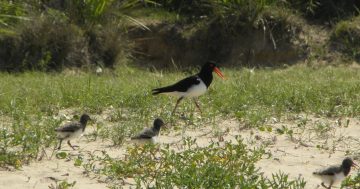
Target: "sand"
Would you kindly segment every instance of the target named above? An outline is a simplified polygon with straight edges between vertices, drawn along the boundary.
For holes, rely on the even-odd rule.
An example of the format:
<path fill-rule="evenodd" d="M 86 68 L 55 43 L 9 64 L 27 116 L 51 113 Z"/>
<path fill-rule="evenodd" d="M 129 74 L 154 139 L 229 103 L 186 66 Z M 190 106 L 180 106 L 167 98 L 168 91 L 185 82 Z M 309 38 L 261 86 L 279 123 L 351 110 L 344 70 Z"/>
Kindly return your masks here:
<path fill-rule="evenodd" d="M 347 156 L 353 157 L 356 160 L 360 155 L 355 153 L 360 151 L 360 132 L 359 119 L 353 118 L 331 119 L 319 118 L 314 116 L 296 115 L 297 116 L 286 117 L 279 120 L 275 118 L 269 119 L 264 130 L 244 128 L 244 124 L 234 119 L 221 120 L 220 117 L 215 126 L 209 126 L 205 125 L 199 128 L 185 128 L 184 136 L 197 138 L 197 143 L 200 147 L 209 145 L 211 141 L 234 141 L 236 135 L 241 135 L 249 146 L 259 146 L 262 144 L 267 144 L 266 153 L 263 158 L 257 164 L 263 174 L 267 176 L 280 171 L 290 174 L 290 178 L 295 178 L 302 177 L 307 183 L 306 188 L 312 189 L 318 187 L 320 180 L 312 176 L 312 172 L 329 165 L 340 164 L 343 158 Z M 105 142 L 100 139 L 93 141 L 88 141 L 85 136 L 71 142 L 81 147 L 77 150 L 73 150 L 64 143 L 62 151 L 69 153 L 72 160 L 62 159 L 58 159 L 54 155 L 51 157 L 52 149 L 47 149 L 44 158 L 40 161 L 36 161 L 24 166 L 19 170 L 0 170 L 0 189 L 11 188 L 24 189 L 37 188 L 35 189 L 48 188 L 57 182 L 64 180 L 70 183 L 76 181 L 74 188 L 82 189 L 93 188 L 107 188 L 107 184 L 104 180 L 94 176 L 85 174 L 83 168 L 74 166 L 74 159 L 80 155 L 85 156 L 90 153 L 100 153 L 101 150 L 105 150 L 111 157 L 119 158 L 123 158 L 126 152 L 126 147 L 132 144 L 126 143 L 120 147 L 111 147 L 110 142 Z M 171 129 L 162 132 L 158 139 L 161 144 L 170 143 L 175 149 L 178 141 L 182 140 L 182 132 Z M 86 130 L 85 135 L 95 130 L 91 126 Z M 131 187 L 131 181 L 125 183 L 124 187 L 127 188 Z M 355 174 L 358 170 L 353 170 L 350 174 Z M 281 130 L 286 132 L 280 135 Z"/>

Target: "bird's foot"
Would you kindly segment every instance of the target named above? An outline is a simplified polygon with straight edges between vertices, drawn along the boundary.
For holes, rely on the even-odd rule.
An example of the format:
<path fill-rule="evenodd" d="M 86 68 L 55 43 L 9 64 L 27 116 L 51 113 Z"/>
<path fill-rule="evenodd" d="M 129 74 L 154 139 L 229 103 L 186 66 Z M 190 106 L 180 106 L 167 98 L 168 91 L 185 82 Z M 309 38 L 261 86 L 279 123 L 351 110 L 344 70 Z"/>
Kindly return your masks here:
<path fill-rule="evenodd" d="M 77 145 L 71 145 L 70 147 L 74 150 L 76 150 L 76 148 L 81 148 Z"/>
<path fill-rule="evenodd" d="M 323 181 L 321 184 L 321 186 L 322 186 L 327 189 L 329 189 L 329 187 L 327 187 L 324 183 Z M 331 187 L 330 186 L 330 188 L 331 188 Z"/>
<path fill-rule="evenodd" d="M 68 139 L 68 142 L 67 142 L 70 147 L 74 150 L 76 150 L 75 147 L 80 147 L 76 145 L 72 145 Z"/>

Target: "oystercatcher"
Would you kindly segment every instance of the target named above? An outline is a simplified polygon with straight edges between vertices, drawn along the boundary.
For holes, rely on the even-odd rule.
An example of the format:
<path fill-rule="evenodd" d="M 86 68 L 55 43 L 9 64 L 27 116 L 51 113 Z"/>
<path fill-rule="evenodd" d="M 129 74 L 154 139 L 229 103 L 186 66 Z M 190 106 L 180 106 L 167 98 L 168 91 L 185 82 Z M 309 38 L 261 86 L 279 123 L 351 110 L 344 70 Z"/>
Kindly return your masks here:
<path fill-rule="evenodd" d="M 89 115 L 85 114 L 84 113 L 81 117 L 79 122 L 72 122 L 65 125 L 61 127 L 55 129 L 55 130 L 57 133 L 57 138 L 60 140 L 58 150 L 62 149 L 61 148 L 61 144 L 63 140 L 68 140 L 68 144 L 74 151 L 75 149 L 73 145 L 71 145 L 70 140 L 78 137 L 83 133 L 86 127 L 88 120 L 91 120 Z"/>
<path fill-rule="evenodd" d="M 161 127 L 165 125 L 162 119 L 158 118 L 156 119 L 155 119 L 153 123 L 153 127 L 150 128 L 146 128 L 137 135 L 131 138 L 132 141 L 138 143 L 145 143 L 149 142 L 154 143 L 156 142 L 155 136 L 156 138 L 159 134 Z"/>
<path fill-rule="evenodd" d="M 351 158 L 345 158 L 340 166 L 332 166 L 327 168 L 323 170 L 318 171 L 313 173 L 313 175 L 319 177 L 322 181 L 321 185 L 325 188 L 330 189 L 331 189 L 332 185 L 336 183 L 340 182 L 350 173 L 351 167 L 358 167 L 353 161 Z M 324 184 L 326 183 L 329 185 L 328 187 Z"/>
<path fill-rule="evenodd" d="M 163 93 L 179 97 L 173 110 L 171 114 L 175 113 L 177 107 L 181 100 L 187 97 L 191 97 L 199 111 L 202 112 L 198 103 L 197 102 L 196 97 L 197 97 L 205 93 L 210 85 L 213 79 L 212 71 L 213 71 L 220 77 L 224 80 L 224 76 L 220 70 L 213 61 L 207 61 L 202 67 L 199 73 L 195 75 L 186 78 L 172 85 L 160 88 L 154 89 L 152 90 L 152 94 L 155 95 Z"/>

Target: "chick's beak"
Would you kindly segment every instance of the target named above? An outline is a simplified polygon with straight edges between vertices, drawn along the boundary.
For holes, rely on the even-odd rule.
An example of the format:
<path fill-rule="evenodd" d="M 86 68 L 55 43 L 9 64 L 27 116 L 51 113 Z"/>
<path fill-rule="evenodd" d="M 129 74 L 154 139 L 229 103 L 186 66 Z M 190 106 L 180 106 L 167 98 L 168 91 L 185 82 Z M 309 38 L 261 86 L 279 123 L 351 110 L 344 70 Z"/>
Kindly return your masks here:
<path fill-rule="evenodd" d="M 353 162 L 352 167 L 354 167 L 358 169 L 360 168 L 357 164 Z"/>

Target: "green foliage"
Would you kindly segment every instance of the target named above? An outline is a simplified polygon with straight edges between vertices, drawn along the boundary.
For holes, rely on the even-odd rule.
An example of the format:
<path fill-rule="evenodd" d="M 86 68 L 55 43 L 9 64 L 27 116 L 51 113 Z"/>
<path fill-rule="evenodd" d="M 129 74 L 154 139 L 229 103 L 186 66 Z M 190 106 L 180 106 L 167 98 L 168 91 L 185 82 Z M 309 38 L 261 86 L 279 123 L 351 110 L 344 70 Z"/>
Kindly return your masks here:
<path fill-rule="evenodd" d="M 71 183 L 67 182 L 69 181 L 64 180 L 62 181 L 57 181 L 55 185 L 51 184 L 49 187 L 48 185 L 49 189 L 69 189 L 74 187 L 76 183 L 76 181 L 74 181 Z"/>
<path fill-rule="evenodd" d="M 341 189 L 352 188 L 359 188 L 360 186 L 360 175 L 359 171 L 356 175 L 351 177 L 352 176 L 347 177 L 342 183 L 341 185 Z"/>
<path fill-rule="evenodd" d="M 251 27 L 259 24 L 258 20 L 263 19 L 263 14 L 266 10 L 274 8 L 283 4 L 281 2 L 274 0 L 213 0 L 191 1 L 165 0 L 154 1 L 158 4 L 163 7 L 171 11 L 174 11 L 182 15 L 188 16 L 190 20 L 198 21 L 193 17 L 197 18 L 205 16 L 214 19 L 214 18 L 225 26 L 235 28 L 233 27 L 240 26 Z"/>
<path fill-rule="evenodd" d="M 305 188 L 306 184 L 306 182 L 302 179 L 304 178 L 299 178 L 296 180 L 289 180 L 288 175 L 285 174 L 281 172 L 280 173 L 272 174 L 272 179 L 270 180 L 269 178 L 269 184 L 270 188 L 283 189 L 290 189 Z"/>
<path fill-rule="evenodd" d="M 243 23 L 252 25 L 258 21 L 262 17 L 262 13 L 267 9 L 273 7 L 277 4 L 277 0 L 257 0 L 253 1 L 249 0 L 217 0 L 213 2 L 214 8 L 214 15 L 227 23 L 227 25 Z"/>
<path fill-rule="evenodd" d="M 15 103 L 22 103 L 13 101 L 13 106 L 11 111 L 12 117 L 11 122 L 12 122 L 11 126 L 1 128 L 0 145 L 0 166 L 10 165 L 18 168 L 25 164 L 29 163 L 33 159 L 41 158 L 39 156 L 44 148 L 50 147 L 50 145 L 54 144 L 54 128 L 58 126 L 59 122 L 50 118 L 42 119 L 40 117 L 36 117 L 36 121 L 32 121 L 28 115 L 25 115 L 24 111 L 20 109 L 21 105 L 15 105 Z"/>
<path fill-rule="evenodd" d="M 196 141 L 189 138 L 185 139 L 183 145 L 185 149 L 179 152 L 174 151 L 167 146 L 161 149 L 153 145 L 138 146 L 133 148 L 128 148 L 128 157 L 124 160 L 118 160 L 110 158 L 105 152 L 104 157 L 97 157 L 84 166 L 88 172 L 96 170 L 96 173 L 103 174 L 114 180 L 120 180 L 124 178 L 134 178 L 136 182 L 136 187 L 154 188 L 255 188 L 268 188 L 272 186 L 285 186 L 289 188 L 304 188 L 306 182 L 302 181 L 288 181 L 286 175 L 281 174 L 281 180 L 277 177 L 269 180 L 260 175 L 258 169 L 255 168 L 255 164 L 261 157 L 264 152 L 263 148 L 255 149 L 248 149 L 238 136 L 236 142 L 232 143 L 227 142 L 223 145 L 216 143 L 209 144 L 210 146 L 203 148 L 196 146 Z M 100 163 L 102 166 L 93 166 Z"/>
<path fill-rule="evenodd" d="M 15 32 L 13 26 L 19 22 L 17 21 L 24 20 L 28 20 L 28 18 L 24 15 L 26 15 L 26 11 L 24 7 L 24 4 L 19 2 L 14 2 L 5 0 L 1 0 L 0 3 L 0 37 L 3 36 L 13 35 L 17 32 Z"/>
<path fill-rule="evenodd" d="M 51 70 L 59 70 L 66 66 L 79 66 L 87 63 L 89 58 L 83 49 L 86 47 L 86 41 L 83 33 L 80 28 L 69 23 L 66 16 L 60 12 L 53 10 L 51 10 L 37 19 L 30 22 L 26 22 L 19 30 L 17 36 L 11 37 L 3 38 L 0 47 L 2 50 L 0 54 L 0 66 L 2 70 L 12 71 L 35 70 L 40 70 L 44 71 Z"/>
<path fill-rule="evenodd" d="M 125 60 L 129 52 L 130 46 L 123 34 L 125 28 L 118 23 L 117 25 L 107 24 L 100 27 L 95 27 L 90 31 L 86 32 L 83 28 L 71 23 L 71 21 L 63 12 L 53 9 L 50 9 L 38 18 L 25 23 L 19 27 L 17 35 L 13 36 L 5 37 L 1 39 L 0 48 L 0 64 L 0 69 L 8 71 L 41 70 L 41 71 L 60 70 L 67 67 L 88 67 L 90 63 L 101 66 L 112 67 L 116 64 Z"/>
<path fill-rule="evenodd" d="M 83 1 L 66 1 L 60 7 L 58 6 L 52 6 L 53 8 L 58 9 L 63 9 L 66 14 L 68 15 L 71 20 L 80 25 L 91 25 L 95 24 L 100 23 L 102 16 L 107 13 L 108 8 L 111 7 L 114 1 L 112 0 L 85 0 Z"/>
<path fill-rule="evenodd" d="M 1 0 L 0 3 L 0 24 L 3 26 L 7 26 L 15 23 L 20 19 L 26 14 L 23 4 L 22 4 L 18 2 L 14 2 L 3 0 Z"/>
<path fill-rule="evenodd" d="M 58 2 L 54 0 L 43 3 L 46 7 L 60 11 L 67 15 L 71 21 L 77 25 L 86 29 L 92 29 L 92 27 L 98 24 L 101 25 L 105 24 L 114 20 L 120 20 L 124 18 L 122 18 L 128 10 L 138 6 L 140 1 L 136 0 L 125 0 L 121 1 L 107 0 L 93 0 L 71 1 L 66 1 Z"/>
<path fill-rule="evenodd" d="M 360 27 L 359 29 L 360 21 L 360 16 L 358 16 L 349 21 L 342 21 L 337 24 L 334 29 L 331 36 L 331 45 L 336 49 L 340 51 L 345 53 L 348 56 L 355 59 L 355 60 L 360 61 Z"/>
<path fill-rule="evenodd" d="M 90 31 L 87 32 L 88 42 L 88 47 L 89 62 L 98 65 L 102 67 L 114 68 L 116 64 L 121 64 L 127 62 L 130 55 L 132 49 L 131 42 L 127 38 L 124 29 L 126 28 L 117 21 L 108 23 L 100 27 L 95 27 Z"/>
<path fill-rule="evenodd" d="M 70 1 L 59 1 L 55 0 L 45 1 L 40 1 L 30 0 L 15 4 L 7 1 L 0 1 L 5 5 L 2 11 L 7 14 L 0 14 L 0 23 L 7 28 L 0 28 L 6 35 L 1 35 L 0 42 L 0 70 L 11 71 L 38 70 L 44 71 L 57 70 L 57 71 L 67 67 L 88 67 L 90 63 L 101 66 L 111 67 L 127 58 L 131 46 L 125 37 L 126 29 L 124 23 L 130 20 L 134 23 L 136 20 L 125 16 L 125 12 L 129 9 L 137 5 L 139 1 L 131 0 L 122 1 L 102 0 Z M 31 17 L 31 20 L 24 21 L 26 17 Z"/>
<path fill-rule="evenodd" d="M 289 17 L 293 15 L 294 9 L 303 11 L 312 15 L 311 18 L 329 18 L 357 15 L 358 1 L 309 0 L 301 1 L 289 0 L 285 1 L 269 0 L 212 0 L 190 1 L 168 0 L 145 1 L 131 0 L 118 1 L 110 0 L 93 0 L 73 1 L 51 0 L 42 1 L 38 0 L 15 1 L 0 0 L 0 70 L 10 71 L 39 70 L 45 71 L 54 70 L 61 70 L 65 67 L 86 67 L 90 64 L 112 67 L 119 62 L 126 60 L 130 55 L 132 47 L 127 38 L 127 31 L 135 24 L 149 31 L 147 25 L 128 15 L 141 15 L 139 19 L 152 23 L 151 19 L 160 19 L 160 21 L 176 21 L 184 24 L 191 23 L 189 31 L 197 30 L 196 26 L 203 25 L 204 31 L 212 30 L 217 27 L 222 33 L 213 34 L 225 38 L 236 34 L 241 35 L 252 33 L 256 30 L 263 30 L 265 39 L 276 47 L 282 40 L 289 44 L 298 33 L 300 28 Z M 345 37 L 341 40 L 348 49 L 358 40 Z M 352 56 L 358 57 L 358 49 L 344 50 Z M 135 12 L 143 9 L 149 13 Z M 154 15 L 150 18 L 145 15 Z"/>

